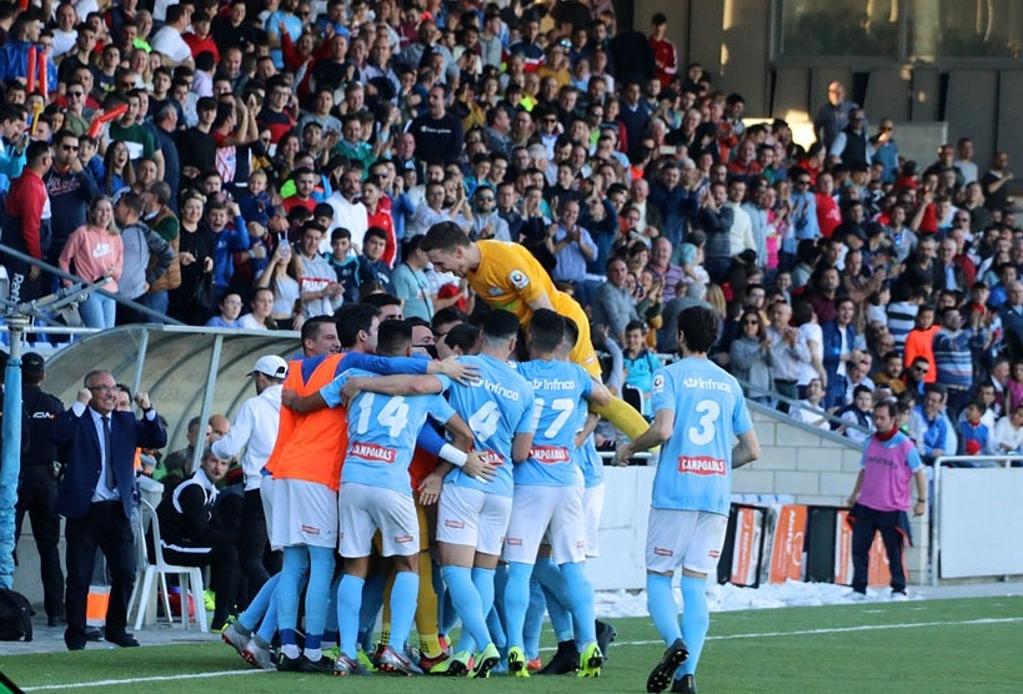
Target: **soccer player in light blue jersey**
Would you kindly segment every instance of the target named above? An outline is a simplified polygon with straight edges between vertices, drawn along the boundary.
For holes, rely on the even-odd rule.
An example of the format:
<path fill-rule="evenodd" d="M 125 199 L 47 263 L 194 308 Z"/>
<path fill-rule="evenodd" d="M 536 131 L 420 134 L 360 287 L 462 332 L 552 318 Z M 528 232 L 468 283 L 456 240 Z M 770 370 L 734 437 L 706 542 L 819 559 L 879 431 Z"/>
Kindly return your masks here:
<path fill-rule="evenodd" d="M 534 426 L 534 397 L 531 385 L 507 362 L 517 343 L 518 322 L 513 313 L 494 309 L 483 319 L 480 355 L 459 357 L 459 362 L 477 368 L 478 378 L 471 386 L 452 383 L 447 392 L 450 404 L 467 422 L 475 441 L 475 450 L 493 467 L 493 477 L 489 481 L 464 468 L 453 469 L 446 477 L 440 496 L 437 538 L 443 578 L 462 623 L 462 636 L 452 657 L 431 669 L 432 673 L 454 676 L 486 677 L 501 658 L 485 622 L 494 602 L 494 577 L 511 513 L 513 489 L 513 466 L 527 459 L 532 445 Z M 358 388 L 391 394 L 442 392 L 444 383 L 431 377 L 359 379 Z"/>
<path fill-rule="evenodd" d="M 534 312 L 529 325 L 529 349 L 531 360 L 520 364 L 519 371 L 533 387 L 535 431 L 529 457 L 515 467 L 512 513 L 502 557 L 508 564 L 508 577 L 504 594 L 505 628 L 508 640 L 508 668 L 514 676 L 529 677 L 524 649 L 523 630 L 530 594 L 530 579 L 542 540 L 547 532 L 566 587 L 568 605 L 579 626 L 579 676 L 599 676 L 603 658 L 596 641 L 592 588 L 583 571 L 586 550 L 582 498 L 582 472 L 576 461 L 575 436 L 586 401 L 600 407 L 610 402 L 610 393 L 577 365 L 555 359 L 565 336 L 565 320 L 552 310 L 540 309 Z"/>
<path fill-rule="evenodd" d="M 717 337 L 718 319 L 708 307 L 691 307 L 679 314 L 678 343 L 682 359 L 655 372 L 653 383 L 654 423 L 633 442 L 617 447 L 616 462 L 623 465 L 634 453 L 663 444 L 654 480 L 646 550 L 648 610 L 668 648 L 647 679 L 647 692 L 661 692 L 671 684 L 672 692 L 696 692 L 695 673 L 710 621 L 705 593 L 707 576 L 715 571 L 725 535 L 731 497 L 731 469 L 757 460 L 761 451 L 740 386 L 732 376 L 706 358 Z M 680 625 L 671 583 L 674 571 L 681 567 L 684 612 Z"/>

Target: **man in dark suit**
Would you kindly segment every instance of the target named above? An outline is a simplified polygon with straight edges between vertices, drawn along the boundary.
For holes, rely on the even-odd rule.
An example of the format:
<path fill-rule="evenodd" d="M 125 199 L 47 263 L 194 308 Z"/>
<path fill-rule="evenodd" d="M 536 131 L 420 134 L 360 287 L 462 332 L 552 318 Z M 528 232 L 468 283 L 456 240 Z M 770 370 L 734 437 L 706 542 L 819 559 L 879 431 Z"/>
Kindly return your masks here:
<path fill-rule="evenodd" d="M 86 603 L 97 547 L 104 553 L 112 578 L 105 633 L 106 640 L 122 647 L 139 646 L 134 637 L 126 632 L 127 609 L 135 572 L 135 554 L 131 518 L 137 500 L 134 460 L 136 447 L 163 448 L 168 438 L 146 393 L 136 394 L 136 402 L 144 414 L 140 421 L 130 412 L 115 411 L 117 400 L 116 381 L 108 371 L 96 370 L 87 374 L 75 402 L 57 421 L 53 438 L 68 449 L 65 473 L 58 492 L 57 511 L 66 518 L 66 552 L 67 585 L 65 599 L 68 625 L 64 637 L 69 650 L 82 650 L 86 642 Z"/>

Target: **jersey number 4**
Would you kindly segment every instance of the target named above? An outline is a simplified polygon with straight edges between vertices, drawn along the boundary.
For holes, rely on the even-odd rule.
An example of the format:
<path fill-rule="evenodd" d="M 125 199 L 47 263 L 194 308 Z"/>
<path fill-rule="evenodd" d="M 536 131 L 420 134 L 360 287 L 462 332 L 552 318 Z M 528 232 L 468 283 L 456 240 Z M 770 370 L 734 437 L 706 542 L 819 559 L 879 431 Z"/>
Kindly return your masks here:
<path fill-rule="evenodd" d="M 378 414 L 376 420 L 382 426 L 388 429 L 388 435 L 392 438 L 396 438 L 407 425 L 408 421 L 409 408 L 403 396 L 392 396 Z M 373 404 L 377 394 L 366 391 L 360 398 L 358 418 L 355 432 L 360 435 L 367 433 L 369 426 Z"/>
<path fill-rule="evenodd" d="M 716 429 L 716 422 L 720 415 L 721 411 L 719 404 L 712 400 L 702 400 L 695 405 L 695 412 L 701 415 L 698 420 L 696 426 L 689 427 L 688 432 L 689 440 L 696 445 L 706 445 L 715 437 Z"/>

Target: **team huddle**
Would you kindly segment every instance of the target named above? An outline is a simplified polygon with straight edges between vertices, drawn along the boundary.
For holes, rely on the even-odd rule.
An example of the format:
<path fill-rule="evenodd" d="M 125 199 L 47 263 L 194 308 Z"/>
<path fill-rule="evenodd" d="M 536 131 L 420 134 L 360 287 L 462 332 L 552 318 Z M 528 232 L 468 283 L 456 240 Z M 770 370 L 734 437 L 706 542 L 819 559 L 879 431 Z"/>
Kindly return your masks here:
<path fill-rule="evenodd" d="M 272 548 L 283 550 L 283 569 L 269 580 L 223 636 L 250 664 L 268 669 L 355 675 L 374 670 L 405 675 L 429 674 L 483 678 L 498 670 L 523 679 L 533 672 L 599 677 L 615 630 L 595 618 L 593 590 L 584 570 L 587 556 L 597 556 L 597 531 L 604 495 L 602 464 L 592 435 L 600 414 L 623 422 L 620 403 L 596 378 L 581 341 L 587 330 L 547 292 L 536 294 L 537 275 L 527 263 L 494 269 L 502 252 L 517 253 L 514 243 L 483 248 L 436 226 L 424 241 L 433 262 L 474 280 L 489 271 L 486 283 L 507 282 L 503 305 L 484 314 L 476 353 L 441 362 L 412 356 L 412 325 L 398 319 L 380 322 L 373 306 L 344 306 L 337 318 L 343 353 L 292 362 L 284 384 L 279 433 L 260 488 Z M 653 384 L 654 420 L 617 449 L 616 459 L 623 464 L 638 451 L 662 445 L 654 485 L 647 553 L 649 611 L 668 648 L 647 681 L 647 691 L 695 691 L 694 674 L 707 629 L 706 576 L 714 570 L 724 537 L 731 485 L 730 469 L 756 459 L 759 449 L 738 382 L 705 358 L 718 330 L 714 314 L 696 307 L 679 318 L 682 359 L 658 371 Z M 540 630 L 546 614 L 559 642 L 554 658 L 542 670 L 539 655 Z M 676 569 L 682 568 L 683 617 L 680 624 L 671 581 Z M 418 653 L 407 644 L 414 619 L 419 640 Z M 446 638 L 460 624 L 459 639 L 451 645 Z M 517 349 L 521 324 L 527 350 Z M 373 634 L 382 609 L 383 631 Z M 344 560 L 335 572 L 335 551 Z"/>

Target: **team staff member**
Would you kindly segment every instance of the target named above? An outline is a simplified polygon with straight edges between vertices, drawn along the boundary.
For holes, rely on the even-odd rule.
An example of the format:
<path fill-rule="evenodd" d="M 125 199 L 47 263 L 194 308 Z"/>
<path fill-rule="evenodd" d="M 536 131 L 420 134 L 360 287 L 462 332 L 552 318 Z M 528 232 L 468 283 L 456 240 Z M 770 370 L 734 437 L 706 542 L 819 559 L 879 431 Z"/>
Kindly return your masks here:
<path fill-rule="evenodd" d="M 140 421 L 130 412 L 115 411 L 118 391 L 116 382 L 109 371 L 95 370 L 88 373 L 75 403 L 56 420 L 53 440 L 68 451 L 65 473 L 58 490 L 57 512 L 66 517 L 67 562 L 67 586 L 65 600 L 68 625 L 63 638 L 69 650 L 83 650 L 86 642 L 86 601 L 98 547 L 103 552 L 112 578 L 105 633 L 106 640 L 122 647 L 138 647 L 138 641 L 126 631 L 128 601 L 134 580 L 136 559 L 131 519 L 135 506 L 135 453 L 137 448 L 164 448 L 168 438 L 147 393 L 139 392 L 134 400 L 144 413 Z"/>
<path fill-rule="evenodd" d="M 671 683 L 673 692 L 696 694 L 695 673 L 709 624 L 706 596 L 706 577 L 715 572 L 726 531 L 730 505 L 732 469 L 756 460 L 761 451 L 741 387 L 735 378 L 709 360 L 706 354 L 718 337 L 718 319 L 710 308 L 696 306 L 685 310 L 679 316 L 678 342 L 682 359 L 655 372 L 653 387 L 654 423 L 639 438 L 616 449 L 616 463 L 624 465 L 635 453 L 663 443 L 653 487 L 646 554 L 648 610 L 668 648 L 647 679 L 647 692 L 661 692 Z M 683 569 L 681 582 L 684 610 L 680 626 L 672 582 L 675 569 Z M 732 448 L 734 436 L 740 441 Z"/>
<path fill-rule="evenodd" d="M 260 491 L 264 468 L 276 440 L 280 412 L 282 384 L 287 372 L 287 363 L 278 355 L 266 355 L 259 358 L 251 372 L 256 395 L 243 403 L 228 434 L 212 443 L 210 452 L 218 458 L 229 459 L 236 457 L 244 446 L 245 452 L 241 460 L 244 477 L 244 498 L 242 524 L 244 530 L 239 539 L 239 551 L 241 566 L 248 580 L 249 595 L 254 597 L 270 576 L 263 561 L 268 538 Z"/>
<path fill-rule="evenodd" d="M 550 309 L 573 320 L 579 328 L 579 338 L 570 354 L 570 360 L 581 366 L 593 377 L 600 379 L 601 368 L 591 341 L 588 317 L 578 303 L 570 296 L 556 289 L 550 276 L 531 253 L 519 244 L 491 240 L 473 241 L 453 222 L 442 222 L 431 227 L 421 245 L 438 272 L 451 272 L 466 279 L 477 295 L 490 306 L 512 312 L 524 328 L 536 309 Z M 594 409 L 630 438 L 635 438 L 647 428 L 647 422 L 636 410 L 620 399 L 612 397 L 610 404 Z"/>
<path fill-rule="evenodd" d="M 15 538 L 20 537 L 25 512 L 29 514 L 34 538 L 38 549 L 48 626 L 56 626 L 57 621 L 64 618 L 64 579 L 58 550 L 60 523 L 56 508 L 59 451 L 54 439 L 53 426 L 65 410 L 61 401 L 41 388 L 45 375 L 43 356 L 30 351 L 22 357 L 23 388 L 22 393 L 24 415 L 28 420 L 23 432 L 24 437 L 16 516 Z"/>
<path fill-rule="evenodd" d="M 927 477 L 915 444 L 899 430 L 894 402 L 884 401 L 874 406 L 873 417 L 876 431 L 867 441 L 861 463 L 862 467 L 848 502 L 852 509 L 850 516 L 853 520 L 853 591 L 865 595 L 868 576 L 869 550 L 877 531 L 881 533 L 887 554 L 891 577 L 892 597 L 906 598 L 906 582 L 902 561 L 903 534 L 908 535 L 909 524 L 906 510 L 910 504 L 910 480 L 915 478 L 917 497 L 913 510 L 915 516 L 922 516 L 926 510 Z"/>
<path fill-rule="evenodd" d="M 176 487 L 170 495 L 165 496 L 157 509 L 161 530 L 161 547 L 167 563 L 182 566 L 212 567 L 212 587 L 216 595 L 216 606 L 213 623 L 215 632 L 224 622 L 234 602 L 238 580 L 238 535 L 251 530 L 240 525 L 242 501 L 234 494 L 220 494 L 216 485 L 224 479 L 230 465 L 230 459 L 218 456 L 207 448 L 203 454 L 199 469 Z"/>

